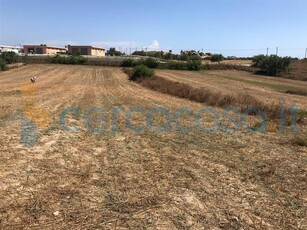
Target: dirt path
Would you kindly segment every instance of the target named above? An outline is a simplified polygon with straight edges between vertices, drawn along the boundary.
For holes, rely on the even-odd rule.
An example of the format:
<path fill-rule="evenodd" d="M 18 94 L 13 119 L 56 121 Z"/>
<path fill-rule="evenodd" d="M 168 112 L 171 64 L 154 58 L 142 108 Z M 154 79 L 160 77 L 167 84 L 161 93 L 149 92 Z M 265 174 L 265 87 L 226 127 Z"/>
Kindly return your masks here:
<path fill-rule="evenodd" d="M 131 108 L 143 108 L 146 113 L 154 107 L 165 107 L 173 113 L 176 109 L 184 107 L 198 111 L 205 107 L 200 104 L 151 91 L 129 81 L 120 68 L 87 66 L 45 65 L 29 65 L 22 68 L 0 73 L 0 137 L 1 154 L 0 159 L 0 228 L 7 229 L 169 229 L 279 229 L 306 229 L 306 178 L 307 148 L 291 144 L 293 133 L 255 133 L 242 130 L 232 133 L 222 131 L 204 132 L 194 127 L 190 133 L 178 132 L 172 120 L 170 132 L 160 132 L 149 130 L 137 132 L 126 127 L 126 114 Z M 22 109 L 27 101 L 32 101 L 34 108 L 40 108 L 43 119 L 51 119 L 47 127 L 38 127 L 38 138 L 34 146 L 27 147 L 20 143 L 21 122 L 15 112 Z M 100 108 L 105 110 L 107 119 L 95 127 L 107 126 L 99 132 L 90 132 L 84 122 L 84 113 L 90 108 Z M 60 114 L 68 108 L 79 108 L 82 115 L 78 118 L 69 114 L 65 120 L 67 126 L 80 128 L 74 132 L 64 130 L 61 124 Z M 29 100 L 23 91 L 23 87 L 34 73 L 37 77 L 36 89 Z M 132 117 L 132 124 L 138 128 L 147 124 L 143 114 L 135 113 Z M 165 116 L 156 113 L 152 120 L 155 127 L 165 124 Z M 114 108 L 123 108 L 126 112 L 119 112 L 117 119 L 117 127 L 112 126 L 112 112 Z M 162 71 L 163 76 L 184 81 L 184 77 L 173 72 Z M 204 84 L 209 77 L 197 83 L 198 76 L 191 75 L 187 82 L 197 85 Z M 223 85 L 228 89 L 238 87 L 235 81 L 230 81 Z M 194 119 L 187 118 L 180 124 L 188 126 L 194 123 Z M 219 82 L 210 82 L 210 87 L 220 90 Z M 203 121 L 202 125 L 207 126 L 212 123 Z"/>

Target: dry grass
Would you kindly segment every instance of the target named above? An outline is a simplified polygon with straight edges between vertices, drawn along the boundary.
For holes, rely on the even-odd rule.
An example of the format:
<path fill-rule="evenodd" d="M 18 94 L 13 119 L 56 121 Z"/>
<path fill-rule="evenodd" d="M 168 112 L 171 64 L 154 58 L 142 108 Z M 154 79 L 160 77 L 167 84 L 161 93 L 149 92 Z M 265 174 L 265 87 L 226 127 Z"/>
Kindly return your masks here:
<path fill-rule="evenodd" d="M 267 105 L 258 100 L 252 96 L 247 94 L 232 95 L 228 94 L 224 94 L 219 92 L 215 92 L 204 88 L 195 88 L 187 84 L 173 81 L 156 76 L 152 78 L 145 78 L 141 79 L 140 84 L 143 86 L 156 91 L 174 96 L 191 100 L 200 103 L 204 103 L 210 106 L 213 106 L 225 108 L 235 108 L 242 112 L 243 112 L 249 109 L 259 109 L 265 113 L 267 118 L 274 119 L 279 119 L 281 114 L 282 110 L 288 108 L 283 108 L 278 105 Z"/>
<path fill-rule="evenodd" d="M 292 142 L 294 145 L 303 146 L 307 147 L 307 135 L 301 134 L 303 135 L 296 135 L 292 140 Z"/>
<path fill-rule="evenodd" d="M 285 76 L 284 77 L 297 80 L 306 81 L 307 81 L 307 61 L 305 60 L 303 61 L 295 61 L 291 64 L 291 68 L 290 73 Z"/>
<path fill-rule="evenodd" d="M 128 80 L 126 75 L 118 68 L 54 65 L 30 65 L 0 73 L 0 116 L 5 125 L 0 127 L 0 143 L 1 147 L 0 162 L 0 229 L 7 229 L 241 229 L 306 229 L 307 224 L 306 191 L 306 175 L 307 147 L 291 144 L 292 136 L 288 133 L 250 133 L 240 130 L 234 133 L 216 132 L 207 133 L 196 129 L 188 133 L 174 132 L 165 132 L 159 133 L 148 130 L 138 133 L 133 132 L 125 127 L 125 116 L 122 112 L 118 117 L 118 132 L 113 132 L 110 123 L 111 114 L 110 109 L 115 106 L 125 109 L 140 107 L 147 111 L 154 107 L 165 107 L 173 111 L 183 107 L 188 107 L 196 111 L 202 109 L 205 105 L 171 96 L 148 89 Z M 20 144 L 20 122 L 17 111 L 22 109 L 25 101 L 22 90 L 24 85 L 33 75 L 37 76 L 37 92 L 30 97 L 36 106 L 46 111 L 51 121 L 48 127 L 38 129 L 38 143 L 30 149 Z M 97 133 L 90 133 L 84 127 L 82 116 L 85 110 L 92 107 L 106 108 L 108 129 Z M 72 116 L 66 119 L 69 125 L 80 125 L 80 130 L 74 133 L 61 130 L 59 115 L 65 108 L 78 107 L 82 112 L 80 119 L 76 119 Z M 144 115 L 135 114 L 133 121 L 138 125 L 143 125 Z M 154 118 L 159 122 L 163 120 L 163 116 L 158 114 Z M 306 127 L 302 126 L 301 129 L 306 133 Z M 181 123 L 189 125 L 189 121 Z"/>
<path fill-rule="evenodd" d="M 289 90 L 285 91 L 285 93 L 299 95 L 307 96 L 307 90 Z"/>

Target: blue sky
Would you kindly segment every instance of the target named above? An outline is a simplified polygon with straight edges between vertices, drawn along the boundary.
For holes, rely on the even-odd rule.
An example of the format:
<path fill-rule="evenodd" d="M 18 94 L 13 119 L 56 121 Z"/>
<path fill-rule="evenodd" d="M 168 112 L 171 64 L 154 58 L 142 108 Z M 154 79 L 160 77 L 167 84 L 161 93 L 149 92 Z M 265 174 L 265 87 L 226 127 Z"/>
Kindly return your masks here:
<path fill-rule="evenodd" d="M 303 57 L 307 46 L 307 0 L 301 0 L 163 0 L 26 0 L 0 0 L 0 44 L 10 45 L 27 44 L 43 44 L 62 46 L 69 44 L 88 44 L 106 47 L 114 46 L 125 51 L 128 47 L 148 47 L 154 49 L 172 49 L 177 52 L 183 49 L 192 49 L 216 52 L 226 55 L 248 56 L 266 52 L 266 48 L 270 46 L 270 53 L 275 53 L 275 49 L 278 45 L 280 55 L 289 55 Z"/>

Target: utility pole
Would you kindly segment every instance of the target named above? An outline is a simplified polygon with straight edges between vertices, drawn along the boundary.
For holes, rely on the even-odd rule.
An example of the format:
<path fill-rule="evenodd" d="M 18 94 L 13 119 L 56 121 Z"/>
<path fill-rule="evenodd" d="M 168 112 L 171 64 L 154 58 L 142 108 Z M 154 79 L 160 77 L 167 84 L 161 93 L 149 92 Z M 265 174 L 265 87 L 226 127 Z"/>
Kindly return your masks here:
<path fill-rule="evenodd" d="M 269 48 L 267 48 L 267 52 L 266 56 L 268 56 L 269 52 Z"/>
<path fill-rule="evenodd" d="M 307 49 L 306 47 L 305 54 L 305 60 L 307 57 Z"/>
<path fill-rule="evenodd" d="M 276 56 L 278 56 L 278 53 L 279 49 L 280 48 L 276 47 Z"/>

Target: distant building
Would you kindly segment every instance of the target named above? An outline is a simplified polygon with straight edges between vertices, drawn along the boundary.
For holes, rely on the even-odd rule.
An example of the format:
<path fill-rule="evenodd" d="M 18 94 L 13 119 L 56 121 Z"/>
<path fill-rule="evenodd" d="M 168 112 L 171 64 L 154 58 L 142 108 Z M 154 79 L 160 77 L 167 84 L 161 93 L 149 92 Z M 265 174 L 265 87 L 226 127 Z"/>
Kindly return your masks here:
<path fill-rule="evenodd" d="M 181 55 L 195 56 L 199 56 L 202 59 L 209 59 L 214 55 L 211 53 L 204 53 L 199 51 L 191 50 L 187 50 L 185 51 L 181 51 Z"/>
<path fill-rule="evenodd" d="M 14 46 L 0 45 L 0 52 L 10 52 L 21 53 L 22 51 L 22 47 L 18 46 Z"/>
<path fill-rule="evenodd" d="M 78 54 L 82 55 L 99 56 L 105 56 L 105 49 L 97 47 L 89 46 L 74 46 L 68 45 L 68 54 Z"/>
<path fill-rule="evenodd" d="M 43 44 L 39 45 L 24 45 L 23 47 L 24 53 L 29 54 L 43 54 L 52 55 L 60 53 L 65 53 L 67 52 L 65 48 L 60 47 L 48 46 L 46 44 Z"/>

